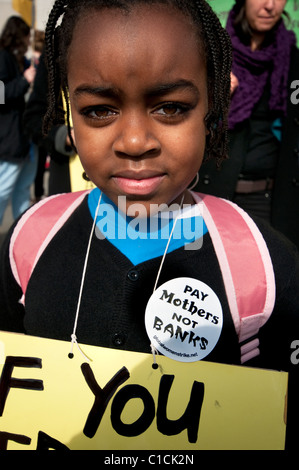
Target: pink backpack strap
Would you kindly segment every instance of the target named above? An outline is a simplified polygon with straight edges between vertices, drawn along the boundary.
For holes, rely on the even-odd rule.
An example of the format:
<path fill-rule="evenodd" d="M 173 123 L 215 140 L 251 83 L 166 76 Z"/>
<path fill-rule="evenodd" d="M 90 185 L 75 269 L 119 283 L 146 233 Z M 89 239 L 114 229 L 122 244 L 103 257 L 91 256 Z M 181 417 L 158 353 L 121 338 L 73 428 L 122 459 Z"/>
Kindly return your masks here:
<path fill-rule="evenodd" d="M 79 191 L 81 192 L 68 193 L 56 195 L 49 197 L 32 206 L 21 218 L 14 229 L 11 239 L 9 253 L 12 272 L 17 282 L 22 289 L 23 295 L 20 302 L 25 304 L 25 295 L 28 283 L 33 270 L 38 260 L 50 241 L 60 229 L 73 212 L 80 204 L 89 191 Z"/>
<path fill-rule="evenodd" d="M 244 343 L 241 347 L 241 362 L 243 363 L 259 354 L 259 341 L 256 337 L 260 328 L 264 325 L 271 315 L 275 301 L 275 281 L 272 263 L 267 246 L 262 235 L 253 220 L 240 208 L 232 202 L 216 197 L 193 192 L 194 199 L 202 206 L 202 214 L 209 231 L 220 266 L 231 312 L 235 327 L 240 343 Z"/>
<path fill-rule="evenodd" d="M 266 244 L 259 230 L 251 218 L 237 206 L 229 201 L 211 196 L 193 192 L 194 199 L 202 208 L 202 214 L 209 231 L 220 266 L 232 316 L 241 347 L 241 364 L 259 354 L 259 341 L 256 337 L 261 326 L 265 324 L 272 312 L 275 300 L 275 281 L 272 263 Z M 25 304 L 25 295 L 29 279 L 37 262 L 47 245 L 86 196 L 89 190 L 73 193 L 68 193 L 50 197 L 31 207 L 20 220 L 16 226 L 12 235 L 10 245 L 10 259 L 12 271 L 16 280 L 22 289 L 23 295 L 21 302 Z"/>

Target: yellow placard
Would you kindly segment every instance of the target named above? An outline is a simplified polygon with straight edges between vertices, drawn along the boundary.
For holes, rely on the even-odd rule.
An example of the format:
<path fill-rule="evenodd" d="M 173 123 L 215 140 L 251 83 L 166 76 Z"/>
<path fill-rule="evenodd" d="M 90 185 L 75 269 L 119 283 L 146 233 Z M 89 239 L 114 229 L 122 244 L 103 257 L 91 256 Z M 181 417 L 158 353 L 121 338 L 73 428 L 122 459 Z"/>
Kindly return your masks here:
<path fill-rule="evenodd" d="M 190 363 L 177 362 L 162 356 L 157 357 L 158 368 L 154 370 L 152 355 L 82 345 L 82 350 L 91 359 L 88 363 L 78 349 L 74 348 L 74 357 L 69 359 L 70 343 L 4 332 L 0 332 L 0 449 L 30 450 L 52 448 L 84 449 L 127 450 L 178 450 L 195 451 L 201 449 L 215 450 L 220 449 L 283 449 L 286 426 L 284 420 L 288 373 L 204 362 Z"/>
<path fill-rule="evenodd" d="M 87 181 L 83 176 L 84 170 L 81 163 L 80 159 L 78 155 L 73 155 L 75 156 L 70 157 L 69 164 L 70 179 L 71 187 L 71 191 L 74 192 L 78 191 L 91 189 L 95 188 L 95 186 L 91 181 Z"/>

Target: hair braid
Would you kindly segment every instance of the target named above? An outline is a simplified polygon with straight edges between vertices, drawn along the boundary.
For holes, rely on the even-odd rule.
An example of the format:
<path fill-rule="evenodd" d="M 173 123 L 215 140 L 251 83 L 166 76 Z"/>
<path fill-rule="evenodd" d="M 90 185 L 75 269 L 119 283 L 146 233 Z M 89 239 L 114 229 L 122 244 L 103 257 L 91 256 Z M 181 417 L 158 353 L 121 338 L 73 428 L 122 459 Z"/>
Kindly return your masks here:
<path fill-rule="evenodd" d="M 231 44 L 229 36 L 222 26 L 218 18 L 206 1 L 199 0 L 195 2 L 201 22 L 204 26 L 203 30 L 203 34 L 206 38 L 206 49 L 208 71 L 209 107 L 209 111 L 206 117 L 206 124 L 210 134 L 208 138 L 208 158 L 215 156 L 219 159 L 227 158 L 227 120 L 230 98 L 230 76 L 232 55 L 231 52 Z"/>
<path fill-rule="evenodd" d="M 57 104 L 61 95 L 61 81 L 58 66 L 57 54 L 56 51 L 59 40 L 57 37 L 59 30 L 57 32 L 57 24 L 58 20 L 65 10 L 69 2 L 66 0 L 56 0 L 56 1 L 49 15 L 45 35 L 45 44 L 46 56 L 45 58 L 48 71 L 48 108 L 44 117 L 43 128 L 44 132 L 47 133 L 51 124 L 63 122 L 64 118 L 64 114 L 63 109 L 59 106 Z"/>

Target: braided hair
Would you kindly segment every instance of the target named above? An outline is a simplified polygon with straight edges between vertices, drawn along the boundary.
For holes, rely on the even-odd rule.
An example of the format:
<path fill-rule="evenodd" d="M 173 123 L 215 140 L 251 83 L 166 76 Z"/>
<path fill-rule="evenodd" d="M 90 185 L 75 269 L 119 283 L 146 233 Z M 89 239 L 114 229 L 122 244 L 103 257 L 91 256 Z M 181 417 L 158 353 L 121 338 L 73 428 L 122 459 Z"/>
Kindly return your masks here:
<path fill-rule="evenodd" d="M 50 126 L 54 124 L 60 124 L 65 122 L 65 113 L 61 105 L 61 91 L 65 97 L 67 121 L 71 141 L 70 124 L 70 112 L 68 96 L 67 71 L 67 61 L 69 47 L 72 41 L 73 32 L 78 19 L 87 14 L 92 10 L 100 10 L 104 8 L 117 9 L 124 11 L 130 11 L 136 4 L 164 4 L 172 6 L 190 18 L 196 26 L 199 36 L 203 44 L 203 50 L 207 67 L 207 78 L 209 110 L 205 118 L 206 127 L 209 133 L 207 138 L 206 153 L 205 158 L 215 157 L 219 160 L 227 157 L 227 119 L 230 100 L 231 43 L 228 34 L 223 28 L 217 16 L 209 5 L 206 0 L 56 0 L 49 16 L 45 36 L 46 61 L 48 69 L 49 91 L 49 105 L 44 120 L 44 132 L 48 131 Z"/>

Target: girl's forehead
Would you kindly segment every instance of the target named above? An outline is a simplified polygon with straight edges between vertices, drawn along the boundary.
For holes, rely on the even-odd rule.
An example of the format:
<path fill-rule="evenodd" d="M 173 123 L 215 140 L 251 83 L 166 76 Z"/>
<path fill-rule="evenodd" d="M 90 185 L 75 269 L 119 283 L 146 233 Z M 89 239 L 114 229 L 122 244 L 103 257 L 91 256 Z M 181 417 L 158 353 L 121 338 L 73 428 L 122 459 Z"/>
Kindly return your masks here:
<path fill-rule="evenodd" d="M 118 8 L 104 8 L 100 10 L 91 9 L 78 19 L 74 29 L 71 46 L 71 50 L 83 43 L 85 47 L 93 47 L 94 50 L 97 42 L 108 41 L 115 41 L 121 37 L 120 49 L 124 45 L 130 43 L 132 48 L 137 47 L 141 47 L 143 43 L 152 42 L 153 47 L 157 41 L 163 41 L 167 40 L 168 43 L 180 44 L 193 42 L 200 43 L 197 29 L 190 16 L 168 5 L 160 4 L 146 5 L 148 4 L 137 4 L 130 11 L 122 10 Z"/>
<path fill-rule="evenodd" d="M 89 69 L 96 64 L 109 63 L 109 67 L 120 65 L 124 62 L 126 66 L 126 71 L 136 66 L 151 67 L 151 71 L 165 69 L 179 63 L 185 66 L 186 60 L 193 61 L 196 65 L 199 61 L 202 69 L 203 57 L 199 43 L 197 29 L 189 17 L 178 10 L 161 5 L 150 6 L 146 5 L 141 5 L 128 12 L 124 12 L 118 9 L 106 9 L 99 11 L 94 10 L 80 18 L 74 29 L 73 36 L 68 55 L 68 72 L 77 68 Z"/>

